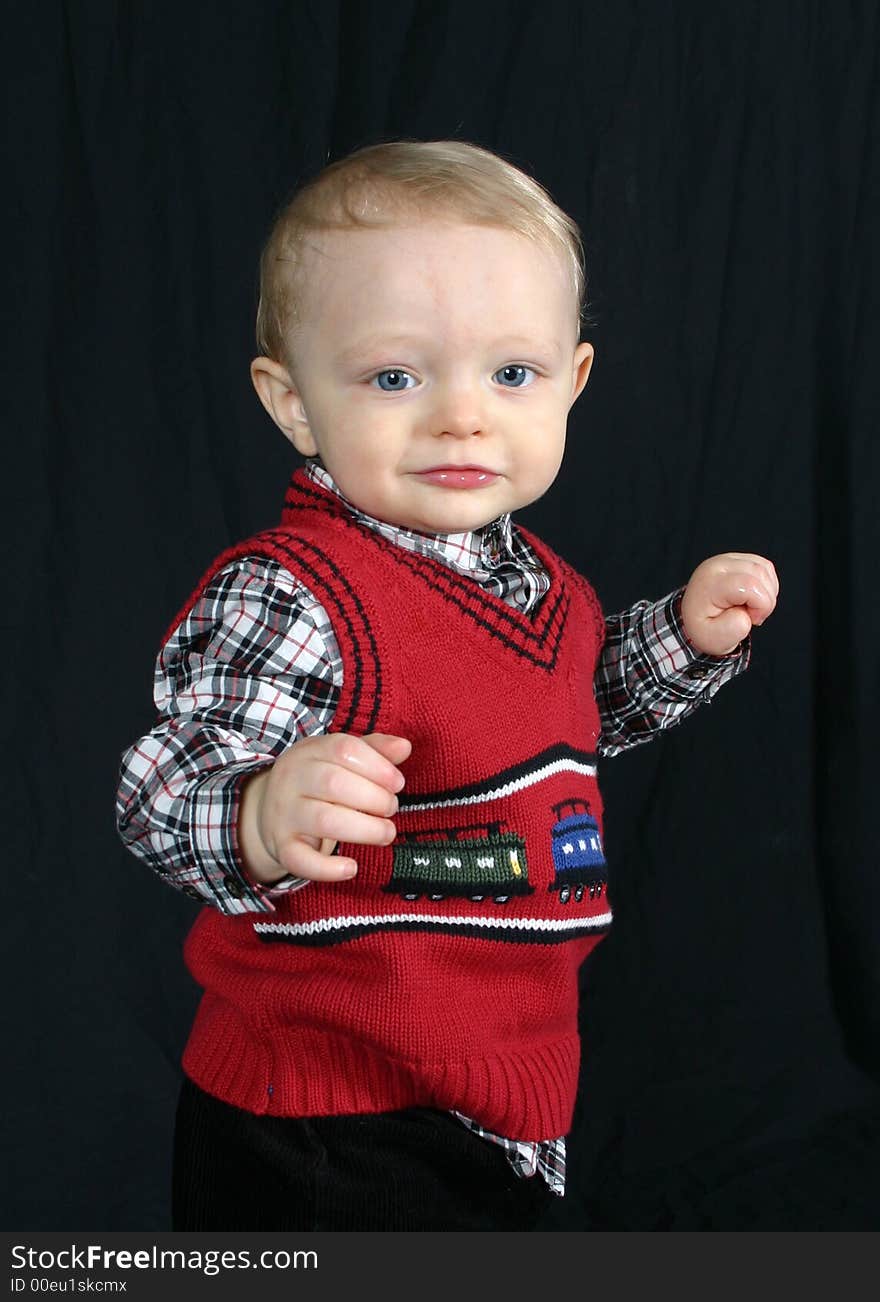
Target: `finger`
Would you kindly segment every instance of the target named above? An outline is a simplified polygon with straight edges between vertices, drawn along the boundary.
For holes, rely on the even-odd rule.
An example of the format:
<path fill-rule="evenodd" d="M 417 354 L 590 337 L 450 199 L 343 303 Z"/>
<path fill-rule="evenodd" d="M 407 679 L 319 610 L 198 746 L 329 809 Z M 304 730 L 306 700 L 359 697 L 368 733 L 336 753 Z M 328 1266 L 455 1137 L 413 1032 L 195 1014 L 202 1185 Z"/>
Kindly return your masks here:
<path fill-rule="evenodd" d="M 407 739 L 386 734 L 369 734 L 362 737 L 343 735 L 334 756 L 340 764 L 385 787 L 392 792 L 397 792 L 404 786 L 404 776 L 396 766 L 407 758 L 411 751 L 411 744 Z"/>
<path fill-rule="evenodd" d="M 771 595 L 775 602 L 779 589 L 779 584 L 775 569 L 772 563 L 768 559 L 758 556 L 754 556 L 750 558 L 753 565 L 755 565 L 762 576 L 766 589 Z"/>
<path fill-rule="evenodd" d="M 278 860 L 288 873 L 310 880 L 323 881 L 335 881 L 347 879 L 356 873 L 358 864 L 352 859 L 326 854 L 303 838 L 294 836 L 281 847 Z"/>
<path fill-rule="evenodd" d="M 342 765 L 330 762 L 318 762 L 310 769 L 300 794 L 304 797 L 320 800 L 388 818 L 398 812 L 398 797 L 386 787 L 361 775 Z"/>
<path fill-rule="evenodd" d="M 365 735 L 362 739 L 375 750 L 396 765 L 408 758 L 412 750 L 412 744 L 408 739 L 398 735 L 374 733 Z"/>
<path fill-rule="evenodd" d="M 765 615 L 765 619 L 775 609 L 777 602 L 779 588 L 778 581 L 775 580 L 775 576 L 771 576 L 773 577 L 764 583 L 764 589 L 768 597 L 769 605 Z"/>
<path fill-rule="evenodd" d="M 296 824 L 298 832 L 321 839 L 327 838 L 356 844 L 389 845 L 395 838 L 397 829 L 390 819 L 375 816 L 341 805 L 304 797 L 298 803 Z"/>
<path fill-rule="evenodd" d="M 731 551 L 719 554 L 718 559 L 726 559 L 756 562 L 760 564 L 771 564 L 766 557 L 752 553 L 743 553 Z"/>
<path fill-rule="evenodd" d="M 774 597 L 778 596 L 779 588 L 778 577 L 773 563 L 768 559 L 757 554 L 731 552 L 722 554 L 724 560 L 749 563 L 753 565 L 765 576 L 768 588 L 773 593 Z"/>
<path fill-rule="evenodd" d="M 775 604 L 775 597 L 771 596 L 763 584 L 757 581 L 753 575 L 741 572 L 725 574 L 720 585 L 713 594 L 714 603 L 720 612 L 735 606 L 745 607 L 750 611 L 761 614 L 764 619 L 770 614 Z"/>
<path fill-rule="evenodd" d="M 777 573 L 774 565 L 768 561 L 767 564 L 768 574 L 773 586 L 774 599 L 778 599 L 780 585 Z"/>

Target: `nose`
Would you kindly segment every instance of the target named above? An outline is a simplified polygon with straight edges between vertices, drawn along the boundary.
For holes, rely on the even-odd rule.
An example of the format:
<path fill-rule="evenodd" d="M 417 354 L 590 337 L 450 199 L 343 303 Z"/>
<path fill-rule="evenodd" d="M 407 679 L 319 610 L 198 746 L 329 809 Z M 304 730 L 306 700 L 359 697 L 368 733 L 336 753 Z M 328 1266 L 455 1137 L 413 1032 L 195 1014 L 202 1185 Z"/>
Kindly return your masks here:
<path fill-rule="evenodd" d="M 434 435 L 464 439 L 484 433 L 486 419 L 481 396 L 474 386 L 461 384 L 455 386 L 449 385 L 438 391 L 436 404 L 431 416 L 431 430 Z"/>

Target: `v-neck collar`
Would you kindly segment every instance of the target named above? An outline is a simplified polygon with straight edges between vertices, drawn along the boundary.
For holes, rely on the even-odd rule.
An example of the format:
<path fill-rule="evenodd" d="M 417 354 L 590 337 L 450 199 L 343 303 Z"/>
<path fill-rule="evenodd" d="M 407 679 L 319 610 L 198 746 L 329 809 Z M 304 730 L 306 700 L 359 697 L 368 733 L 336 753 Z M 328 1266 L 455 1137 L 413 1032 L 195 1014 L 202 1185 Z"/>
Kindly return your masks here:
<path fill-rule="evenodd" d="M 530 612 L 512 606 L 502 597 L 483 588 L 472 576 L 462 573 L 435 555 L 409 551 L 384 534 L 358 519 L 358 513 L 351 511 L 342 495 L 319 482 L 302 467 L 293 472 L 289 487 L 282 522 L 293 524 L 296 510 L 303 507 L 317 509 L 336 517 L 358 531 L 364 540 L 382 551 L 434 591 L 453 604 L 491 635 L 541 668 L 551 670 L 555 664 L 572 594 L 559 560 L 548 546 L 520 526 L 520 533 L 549 575 L 551 588 Z"/>

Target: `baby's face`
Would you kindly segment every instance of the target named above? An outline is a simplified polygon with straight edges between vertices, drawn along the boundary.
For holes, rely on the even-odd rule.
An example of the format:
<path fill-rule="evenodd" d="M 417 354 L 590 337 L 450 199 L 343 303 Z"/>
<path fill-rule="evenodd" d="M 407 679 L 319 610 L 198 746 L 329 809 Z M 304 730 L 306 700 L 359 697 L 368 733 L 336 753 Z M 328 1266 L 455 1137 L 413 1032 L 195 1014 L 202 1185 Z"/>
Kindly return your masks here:
<path fill-rule="evenodd" d="M 323 234 L 309 257 L 303 323 L 294 343 L 299 386 L 290 399 L 300 411 L 288 434 L 304 455 L 319 455 L 344 495 L 360 509 L 383 520 L 425 532 L 452 533 L 475 529 L 540 497 L 553 482 L 562 460 L 568 411 L 586 381 L 592 359 L 592 346 L 576 342 L 576 305 L 562 258 L 512 231 L 429 220 L 423 224 Z"/>

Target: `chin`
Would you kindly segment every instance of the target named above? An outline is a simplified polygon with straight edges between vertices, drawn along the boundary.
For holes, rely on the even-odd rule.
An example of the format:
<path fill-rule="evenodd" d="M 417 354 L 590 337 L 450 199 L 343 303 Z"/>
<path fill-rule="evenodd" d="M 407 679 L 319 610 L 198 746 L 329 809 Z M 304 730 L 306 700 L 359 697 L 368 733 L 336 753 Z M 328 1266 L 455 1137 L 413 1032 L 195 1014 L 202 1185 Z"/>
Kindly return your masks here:
<path fill-rule="evenodd" d="M 484 527 L 503 513 L 503 509 L 488 515 L 474 512 L 427 521 L 409 526 L 422 532 L 429 532 L 441 534 L 455 534 L 476 531 Z"/>
<path fill-rule="evenodd" d="M 487 501 L 477 489 L 469 493 L 462 493 L 462 501 L 436 501 L 430 504 L 423 502 L 418 504 L 419 510 L 407 510 L 403 502 L 396 511 L 393 502 L 388 502 L 384 511 L 363 506 L 368 513 L 400 527 L 424 533 L 451 534 L 477 531 L 506 512 L 515 508 L 502 501 Z"/>

